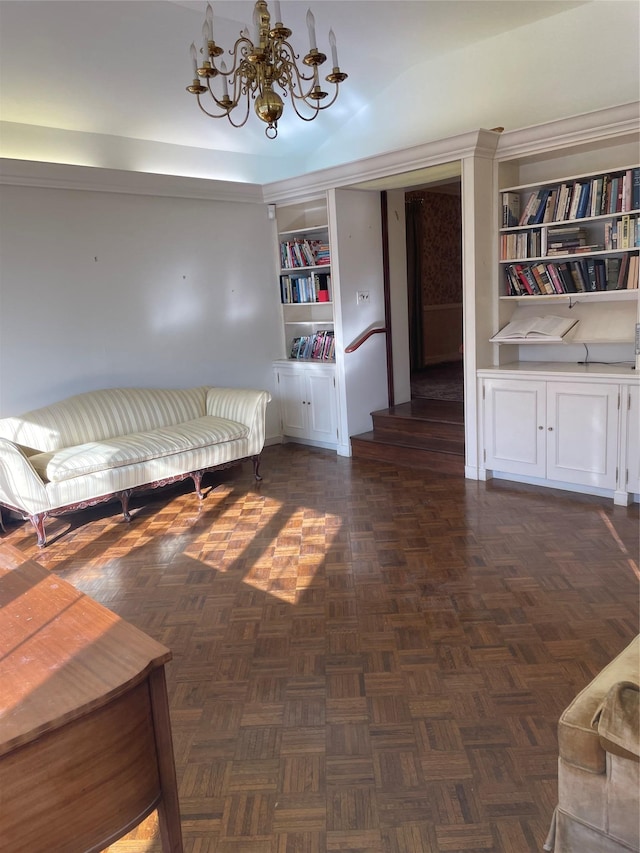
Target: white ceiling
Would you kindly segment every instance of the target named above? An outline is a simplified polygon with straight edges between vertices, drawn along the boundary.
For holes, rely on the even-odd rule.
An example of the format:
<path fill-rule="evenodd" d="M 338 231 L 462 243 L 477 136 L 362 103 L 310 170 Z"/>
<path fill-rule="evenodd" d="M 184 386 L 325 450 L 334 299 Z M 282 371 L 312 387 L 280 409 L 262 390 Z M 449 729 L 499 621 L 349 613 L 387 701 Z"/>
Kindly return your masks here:
<path fill-rule="evenodd" d="M 199 111 L 195 98 L 184 90 L 193 77 L 188 53 L 191 40 L 199 43 L 206 2 L 147 0 L 42 0 L 3 0 L 0 4 L 0 118 L 6 122 L 70 132 L 64 139 L 89 139 L 75 134 L 92 134 L 108 148 L 131 152 L 132 169 L 147 169 L 140 161 L 142 151 L 166 152 L 167 172 L 194 174 L 178 164 L 177 151 L 194 163 L 211 162 L 210 177 L 216 160 L 229 165 L 229 179 L 264 183 L 298 174 L 314 161 L 314 153 L 323 150 L 322 164 L 338 165 L 356 159 L 360 116 L 376 103 L 383 150 L 403 148 L 410 121 L 385 128 L 385 110 L 378 105 L 393 101 L 399 89 L 418 106 L 423 82 L 422 65 L 497 35 L 582 5 L 586 0 L 303 0 L 281 0 L 283 22 L 293 30 L 292 42 L 302 55 L 309 49 L 305 13 L 310 4 L 315 14 L 319 49 L 330 55 L 327 36 L 330 26 L 335 30 L 341 69 L 349 74 L 336 104 L 309 124 L 296 118 L 287 102 L 276 141 L 264 138 L 265 125 L 252 114 L 244 128 L 235 130 L 224 119 L 209 119 Z M 251 26 L 253 4 L 249 0 L 213 0 L 216 42 L 228 49 L 244 24 Z M 354 145 L 332 144 L 348 126 Z M 27 146 L 24 159 L 37 159 Z M 162 171 L 155 158 L 149 171 Z"/>

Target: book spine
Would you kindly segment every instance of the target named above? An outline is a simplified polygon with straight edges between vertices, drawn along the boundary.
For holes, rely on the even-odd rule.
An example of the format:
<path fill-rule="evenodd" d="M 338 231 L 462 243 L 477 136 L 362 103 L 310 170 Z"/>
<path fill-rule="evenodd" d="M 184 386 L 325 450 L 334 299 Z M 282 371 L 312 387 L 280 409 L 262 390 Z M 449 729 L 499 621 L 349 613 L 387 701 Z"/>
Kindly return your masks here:
<path fill-rule="evenodd" d="M 631 202 L 633 211 L 640 209 L 640 167 L 637 167 L 632 170 L 632 200 Z"/>
<path fill-rule="evenodd" d="M 516 193 L 506 192 L 502 194 L 502 227 L 508 228 L 518 226 L 520 218 L 520 196 Z"/>
<path fill-rule="evenodd" d="M 555 264 L 551 263 L 548 263 L 546 268 L 553 285 L 556 293 L 561 294 L 565 293 L 564 287 L 558 270 Z"/>
<path fill-rule="evenodd" d="M 618 279 L 616 289 L 620 290 L 627 289 L 627 283 L 629 263 L 629 256 L 630 255 L 626 254 L 621 257 Z"/>
<path fill-rule="evenodd" d="M 529 217 L 532 212 L 537 199 L 537 193 L 534 192 L 530 194 L 525 205 L 521 216 L 518 224 L 521 226 L 529 224 Z"/>

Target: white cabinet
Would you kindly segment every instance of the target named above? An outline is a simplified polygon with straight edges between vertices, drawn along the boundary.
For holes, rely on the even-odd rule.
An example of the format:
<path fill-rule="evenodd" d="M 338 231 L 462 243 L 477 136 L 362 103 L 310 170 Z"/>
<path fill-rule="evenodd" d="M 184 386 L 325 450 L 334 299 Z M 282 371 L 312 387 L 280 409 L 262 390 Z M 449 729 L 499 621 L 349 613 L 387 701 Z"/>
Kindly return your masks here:
<path fill-rule="evenodd" d="M 487 470 L 600 489 L 614 490 L 617 485 L 618 436 L 620 385 L 611 383 L 574 380 L 568 381 L 547 381 L 543 379 L 486 377 L 482 379 L 483 408 L 484 464 Z"/>
<path fill-rule="evenodd" d="M 544 426 L 546 419 L 546 386 L 544 381 L 497 379 L 484 379 L 482 392 L 484 425 L 484 467 L 508 473 L 521 474 L 544 478 L 546 470 L 546 433 Z"/>
<path fill-rule="evenodd" d="M 621 466 L 625 472 L 625 478 L 626 490 L 633 494 L 640 494 L 640 388 L 637 384 L 633 386 L 624 386 L 623 393 L 624 409 L 626 413 L 624 424 L 624 434 L 623 439 L 625 451 Z"/>
<path fill-rule="evenodd" d="M 277 392 L 280 408 L 282 435 L 318 446 L 335 448 L 338 444 L 335 377 L 335 366 L 331 364 L 289 361 L 277 361 L 274 366 Z"/>
<path fill-rule="evenodd" d="M 619 389 L 617 385 L 583 382 L 578 383 L 548 382 L 547 387 L 547 451 L 546 455 L 548 479 L 615 490 L 617 483 L 616 469 L 618 444 Z"/>

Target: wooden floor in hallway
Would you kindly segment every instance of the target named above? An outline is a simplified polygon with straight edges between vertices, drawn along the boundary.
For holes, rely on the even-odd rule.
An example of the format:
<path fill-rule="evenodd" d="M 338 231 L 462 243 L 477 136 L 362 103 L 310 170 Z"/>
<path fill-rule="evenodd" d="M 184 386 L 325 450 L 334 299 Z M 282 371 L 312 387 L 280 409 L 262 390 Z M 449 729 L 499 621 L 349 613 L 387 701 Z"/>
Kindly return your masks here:
<path fill-rule="evenodd" d="M 186 853 L 456 853 L 478 851 L 521 853 L 541 850 L 557 796 L 557 720 L 571 698 L 638 633 L 638 507 L 614 507 L 610 500 L 497 481 L 484 483 L 293 445 L 266 448 L 258 484 L 249 465 L 209 477 L 201 506 L 188 484 L 136 497 L 131 524 L 124 523 L 116 503 L 47 522 L 49 546 L 39 551 L 30 523 L 9 522 L 4 539 L 172 649 L 167 675 Z M 109 849 L 111 853 L 158 853 L 154 816 Z"/>

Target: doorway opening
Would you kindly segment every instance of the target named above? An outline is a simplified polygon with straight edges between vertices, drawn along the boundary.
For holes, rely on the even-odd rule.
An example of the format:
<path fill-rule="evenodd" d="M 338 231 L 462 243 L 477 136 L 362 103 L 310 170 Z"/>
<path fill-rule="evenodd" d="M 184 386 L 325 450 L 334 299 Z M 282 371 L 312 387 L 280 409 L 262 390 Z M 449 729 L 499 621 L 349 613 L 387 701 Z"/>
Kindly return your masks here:
<path fill-rule="evenodd" d="M 444 400 L 462 404 L 464 400 L 462 329 L 463 325 L 461 182 L 458 178 L 407 191 L 405 197 L 407 244 L 407 271 L 411 396 L 412 400 Z"/>

